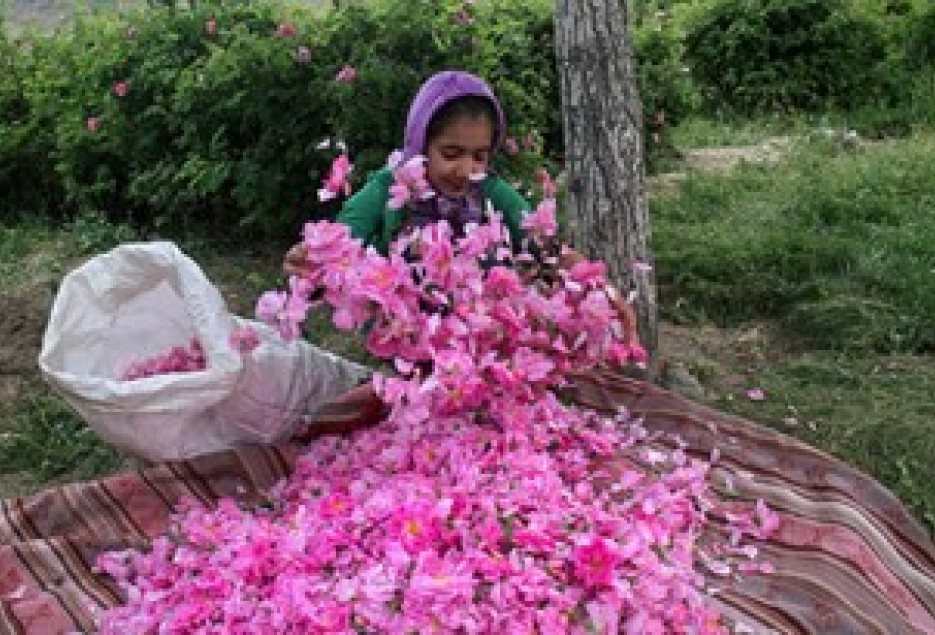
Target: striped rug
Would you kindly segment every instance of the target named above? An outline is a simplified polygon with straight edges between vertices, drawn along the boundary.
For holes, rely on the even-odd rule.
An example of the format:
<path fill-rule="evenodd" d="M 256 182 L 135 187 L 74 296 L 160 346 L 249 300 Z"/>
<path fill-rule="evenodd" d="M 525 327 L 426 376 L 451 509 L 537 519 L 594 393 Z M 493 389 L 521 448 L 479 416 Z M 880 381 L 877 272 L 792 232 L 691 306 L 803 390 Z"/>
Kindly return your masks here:
<path fill-rule="evenodd" d="M 607 411 L 623 406 L 644 419 L 647 429 L 663 433 L 662 444 L 681 438 L 690 453 L 707 458 L 715 447 L 721 454 L 710 477 L 714 485 L 736 502 L 763 498 L 780 516 L 780 528 L 762 547 L 762 557 L 776 565 L 775 573 L 719 581 L 712 602 L 737 623 L 737 632 L 833 635 L 935 633 L 935 548 L 926 533 L 890 492 L 866 475 L 806 445 L 751 422 L 706 408 L 649 384 L 601 372 L 579 380 L 574 394 L 580 404 Z M 119 592 L 108 579 L 93 572 L 92 563 L 100 551 L 130 547 L 145 548 L 149 539 L 165 531 L 171 511 L 184 495 L 210 503 L 225 495 L 251 503 L 287 474 L 302 446 L 294 444 L 275 447 L 247 447 L 186 461 L 156 464 L 138 471 L 55 488 L 37 494 L 0 502 L 0 633 L 55 634 L 94 632 L 94 614 L 121 601 Z M 335 403 L 319 415 L 315 433 L 342 433 L 375 419 L 378 412 L 355 394 Z"/>

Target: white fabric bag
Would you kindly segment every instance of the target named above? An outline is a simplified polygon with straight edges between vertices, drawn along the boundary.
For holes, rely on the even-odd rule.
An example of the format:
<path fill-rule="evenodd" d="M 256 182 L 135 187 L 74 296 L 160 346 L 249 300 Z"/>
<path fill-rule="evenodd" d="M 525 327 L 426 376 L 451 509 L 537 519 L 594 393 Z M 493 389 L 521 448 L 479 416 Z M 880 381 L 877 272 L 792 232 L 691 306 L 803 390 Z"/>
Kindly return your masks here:
<path fill-rule="evenodd" d="M 154 461 L 186 458 L 246 443 L 269 443 L 286 438 L 315 410 L 370 375 L 370 370 L 303 341 L 285 342 L 272 327 L 230 315 L 221 296 L 198 266 L 170 242 L 124 244 L 85 263 L 64 278 L 51 311 L 38 362 L 45 379 L 71 404 L 104 440 L 123 450 Z M 129 381 L 117 379 L 132 361 L 164 354 L 174 346 L 187 346 L 194 336 L 200 341 L 207 360 L 204 371 L 165 374 Z M 232 330 L 249 323 L 259 335 L 260 345 L 248 354 L 232 350 L 229 340 Z"/>

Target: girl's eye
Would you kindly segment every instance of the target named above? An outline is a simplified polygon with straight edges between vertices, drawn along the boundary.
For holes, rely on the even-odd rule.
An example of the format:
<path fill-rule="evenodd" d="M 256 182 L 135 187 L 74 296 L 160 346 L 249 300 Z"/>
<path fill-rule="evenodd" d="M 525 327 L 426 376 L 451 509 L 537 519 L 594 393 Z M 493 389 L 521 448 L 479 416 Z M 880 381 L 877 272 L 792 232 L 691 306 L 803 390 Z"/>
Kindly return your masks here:
<path fill-rule="evenodd" d="M 446 160 L 455 160 L 459 158 L 461 154 L 460 151 L 454 150 L 448 150 L 441 153 L 443 158 Z"/>

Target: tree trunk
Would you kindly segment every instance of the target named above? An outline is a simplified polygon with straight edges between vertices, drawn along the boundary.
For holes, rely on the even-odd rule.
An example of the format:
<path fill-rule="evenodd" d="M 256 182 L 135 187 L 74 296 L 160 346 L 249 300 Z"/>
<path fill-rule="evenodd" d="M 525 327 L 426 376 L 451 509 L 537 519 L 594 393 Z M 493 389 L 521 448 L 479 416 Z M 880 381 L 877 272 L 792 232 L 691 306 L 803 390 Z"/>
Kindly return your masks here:
<path fill-rule="evenodd" d="M 649 251 L 650 227 L 644 177 L 641 104 L 636 86 L 626 0 L 557 0 L 556 26 L 556 53 L 562 105 L 568 191 L 567 204 L 574 247 L 588 257 L 606 262 L 610 279 L 623 291 L 633 288 L 637 291 L 635 306 L 642 343 L 650 353 L 655 352 L 657 341 L 657 313 L 655 283 L 652 271 L 632 267 L 637 262 L 652 263 Z"/>

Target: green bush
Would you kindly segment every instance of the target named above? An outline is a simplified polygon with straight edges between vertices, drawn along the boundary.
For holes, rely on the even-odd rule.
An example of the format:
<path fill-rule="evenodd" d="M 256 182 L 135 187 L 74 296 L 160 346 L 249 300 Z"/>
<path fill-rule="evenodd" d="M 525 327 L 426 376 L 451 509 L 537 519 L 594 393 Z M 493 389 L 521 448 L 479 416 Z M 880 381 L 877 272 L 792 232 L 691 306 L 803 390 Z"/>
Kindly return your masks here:
<path fill-rule="evenodd" d="M 918 15 L 913 16 L 912 22 L 908 27 L 905 56 L 909 69 L 913 71 L 927 71 L 931 73 L 935 68 L 935 5 L 930 5 L 927 10 Z"/>
<path fill-rule="evenodd" d="M 187 229 L 197 225 L 217 233 L 271 234 L 295 228 L 300 219 L 314 214 L 315 179 L 330 159 L 314 147 L 327 132 L 325 88 L 334 70 L 297 61 L 295 52 L 303 45 L 311 52 L 324 47 L 313 39 L 314 29 L 297 27 L 295 35 L 277 36 L 278 23 L 269 5 L 199 5 L 193 10 L 151 9 L 122 24 L 102 19 L 78 27 L 73 42 L 77 83 L 90 93 L 73 106 L 70 119 L 59 131 L 59 169 L 71 202 L 80 211 L 106 210 L 113 217 L 156 229 Z M 111 25 L 109 40 L 101 35 L 102 25 Z M 89 117 L 99 121 L 96 131 L 87 127 Z M 95 38 L 84 37 L 83 28 L 94 29 Z M 126 86 L 126 95 L 117 95 L 117 85 Z M 207 28 L 211 19 L 217 30 Z"/>
<path fill-rule="evenodd" d="M 341 201 L 319 205 L 315 192 L 337 149 L 319 146 L 325 138 L 345 141 L 356 167 L 357 185 L 400 144 L 409 101 L 422 81 L 441 68 L 465 68 L 488 79 L 503 102 L 510 128 L 507 132 L 523 148 L 517 155 L 498 159 L 498 171 L 528 191 L 535 166 L 558 164 L 563 144 L 560 103 L 554 55 L 554 4 L 548 0 L 523 0 L 505 5 L 447 0 L 374 0 L 343 5 L 341 10 L 318 12 L 268 3 L 199 3 L 190 8 L 155 6 L 121 15 L 106 12 L 78 18 L 73 28 L 46 37 L 34 36 L 27 48 L 2 40 L 0 89 L 2 138 L 0 142 L 0 209 L 4 215 L 41 212 L 59 221 L 90 215 L 137 226 L 147 235 L 195 230 L 239 238 L 294 236 L 301 220 L 334 214 Z M 659 31 L 648 21 L 634 37 L 639 56 L 638 77 L 645 100 L 648 150 L 664 147 L 667 127 L 691 107 L 691 89 L 681 65 L 680 39 L 670 21 Z M 353 83 L 340 83 L 334 76 L 347 63 L 359 71 Z M 42 185 L 29 191 L 15 186 L 23 181 Z"/>
<path fill-rule="evenodd" d="M 464 67 L 488 78 L 504 102 L 514 137 L 531 140 L 531 148 L 500 166 L 509 178 L 529 175 L 546 142 L 561 141 L 557 88 L 554 76 L 551 4 L 543 0 L 525 0 L 502 10 L 486 5 L 471 7 L 454 0 L 430 1 L 381 0 L 322 14 L 265 3 L 199 3 L 192 8 L 152 7 L 123 16 L 106 13 L 79 19 L 72 30 L 36 40 L 26 53 L 3 41 L 0 63 L 17 71 L 4 74 L 0 87 L 3 113 L 2 165 L 15 166 L 0 174 L 0 191 L 16 192 L 13 179 L 29 171 L 28 182 L 43 182 L 35 172 L 52 182 L 36 200 L 2 199 L 4 210 L 26 208 L 50 213 L 50 193 L 59 193 L 55 217 L 60 220 L 93 213 L 162 233 L 198 228 L 227 236 L 293 236 L 302 220 L 332 214 L 340 202 L 321 206 L 315 193 L 337 150 L 319 145 L 322 140 L 339 138 L 349 145 L 358 183 L 400 145 L 407 107 L 420 82 L 440 68 Z M 358 67 L 358 77 L 351 83 L 337 82 L 335 73 L 346 64 Z M 473 13 L 467 22 L 457 12 L 469 10 Z"/>
<path fill-rule="evenodd" d="M 684 54 L 681 34 L 677 24 L 668 13 L 661 11 L 638 21 L 632 32 L 637 78 L 644 115 L 645 148 L 651 171 L 656 160 L 674 154 L 675 150 L 668 133 L 674 125 L 698 108 L 699 97 L 684 62 Z"/>
<path fill-rule="evenodd" d="M 54 130 L 39 118 L 26 91 L 26 82 L 38 72 L 32 43 L 28 38 L 13 40 L 7 36 L 4 24 L 0 19 L 0 199 L 0 222 L 17 222 L 40 211 L 44 214 L 54 215 L 60 210 L 63 200 L 63 191 L 51 158 L 54 141 Z"/>
<path fill-rule="evenodd" d="M 715 109 L 725 107 L 742 112 L 784 109 L 816 109 L 832 107 L 850 107 L 885 95 L 885 39 L 880 24 L 856 11 L 847 0 L 719 0 L 697 15 L 689 26 L 685 44 L 693 73 L 709 106 Z"/>

